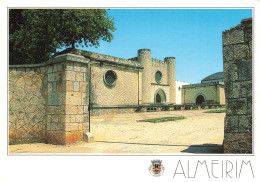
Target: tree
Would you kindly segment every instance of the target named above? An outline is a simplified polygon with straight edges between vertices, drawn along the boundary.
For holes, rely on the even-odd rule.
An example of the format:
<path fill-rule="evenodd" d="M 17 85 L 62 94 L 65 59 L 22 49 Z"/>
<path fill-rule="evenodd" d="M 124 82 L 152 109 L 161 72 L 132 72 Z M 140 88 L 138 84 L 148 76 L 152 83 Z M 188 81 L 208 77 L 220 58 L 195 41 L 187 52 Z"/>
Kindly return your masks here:
<path fill-rule="evenodd" d="M 109 42 L 113 39 L 112 31 L 113 33 L 115 30 L 114 23 L 114 19 L 108 15 L 107 11 L 103 9 L 9 9 L 9 64 L 28 64 L 45 62 L 57 53 L 57 49 L 72 48 L 80 46 L 84 47 L 93 46 L 98 47 L 101 40 Z"/>

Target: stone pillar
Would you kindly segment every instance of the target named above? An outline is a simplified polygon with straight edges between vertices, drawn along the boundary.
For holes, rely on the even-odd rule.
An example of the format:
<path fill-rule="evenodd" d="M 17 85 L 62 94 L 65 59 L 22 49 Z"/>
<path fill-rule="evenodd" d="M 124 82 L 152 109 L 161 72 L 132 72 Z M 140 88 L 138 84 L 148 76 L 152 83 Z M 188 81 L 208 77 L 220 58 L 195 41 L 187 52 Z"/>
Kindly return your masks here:
<path fill-rule="evenodd" d="M 65 60 L 56 64 L 48 65 L 48 90 L 47 123 L 47 129 L 46 142 L 53 144 L 66 144 L 75 143 L 79 141 L 83 141 L 83 134 L 89 131 L 88 122 L 88 105 L 89 101 L 88 96 L 88 86 L 89 80 L 88 73 L 88 60 L 82 57 L 74 55 L 67 56 L 61 54 Z"/>
<path fill-rule="evenodd" d="M 151 57 L 151 53 L 150 49 L 142 49 L 138 50 L 138 60 L 142 65 L 144 68 L 142 71 L 141 76 L 142 74 L 142 103 L 144 104 L 148 104 L 153 102 L 151 99 L 151 80 L 152 76 L 151 72 L 152 62 Z"/>
<path fill-rule="evenodd" d="M 164 60 L 167 64 L 168 79 L 168 83 L 170 87 L 169 102 L 170 103 L 176 103 L 176 90 L 175 73 L 175 57 L 166 57 Z"/>
<path fill-rule="evenodd" d="M 225 119 L 224 148 L 224 153 L 252 153 L 252 19 L 250 18 L 241 21 L 241 24 L 229 30 L 224 31 L 222 35 L 223 41 L 223 52 L 224 70 L 225 92 L 226 102 L 227 106 L 227 110 Z"/>

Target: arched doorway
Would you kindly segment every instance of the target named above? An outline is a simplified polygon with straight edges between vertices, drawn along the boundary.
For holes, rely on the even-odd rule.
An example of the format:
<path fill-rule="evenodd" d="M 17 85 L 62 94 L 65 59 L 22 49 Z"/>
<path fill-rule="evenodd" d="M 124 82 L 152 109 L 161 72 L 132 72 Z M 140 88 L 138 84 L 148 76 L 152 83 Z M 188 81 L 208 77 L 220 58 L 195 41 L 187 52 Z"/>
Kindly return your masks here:
<path fill-rule="evenodd" d="M 166 101 L 166 96 L 165 92 L 161 89 L 160 89 L 156 91 L 155 96 L 155 103 L 165 103 Z"/>
<path fill-rule="evenodd" d="M 200 95 L 198 95 L 196 99 L 196 105 L 202 105 L 205 101 L 205 100 L 204 96 Z"/>

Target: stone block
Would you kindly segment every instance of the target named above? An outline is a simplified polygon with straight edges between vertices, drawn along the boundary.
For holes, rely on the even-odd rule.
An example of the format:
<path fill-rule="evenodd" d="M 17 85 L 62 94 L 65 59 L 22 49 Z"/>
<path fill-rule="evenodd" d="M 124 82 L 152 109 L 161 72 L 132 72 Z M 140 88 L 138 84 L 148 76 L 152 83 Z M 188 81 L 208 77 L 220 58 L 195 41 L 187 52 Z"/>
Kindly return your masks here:
<path fill-rule="evenodd" d="M 89 132 L 89 122 L 85 120 L 84 124 L 83 122 L 82 125 L 82 130 L 86 132 Z M 84 117 L 85 117 L 85 116 L 84 115 Z"/>
<path fill-rule="evenodd" d="M 48 72 L 48 74 L 53 73 L 53 65 L 49 65 L 48 68 L 47 74 Z"/>
<path fill-rule="evenodd" d="M 84 115 L 75 115 L 76 122 L 81 123 L 85 122 L 84 121 Z"/>
<path fill-rule="evenodd" d="M 239 99 L 226 99 L 228 100 L 227 105 L 227 115 L 233 115 L 242 114 L 246 114 L 247 112 L 247 100 L 245 98 L 241 98 Z"/>
<path fill-rule="evenodd" d="M 234 57 L 233 46 L 234 45 L 226 45 L 228 46 L 224 46 L 223 49 L 223 58 L 224 62 L 228 61 L 232 61 Z"/>
<path fill-rule="evenodd" d="M 48 104 L 53 106 L 57 105 L 58 101 L 57 100 L 57 94 L 55 93 L 50 93 L 52 94 L 48 95 Z M 35 101 L 36 103 L 37 105 L 37 101 Z M 30 102 L 32 102 L 31 100 Z"/>
<path fill-rule="evenodd" d="M 48 76 L 48 82 L 53 82 L 54 80 L 54 74 L 53 73 L 49 73 Z"/>
<path fill-rule="evenodd" d="M 87 88 L 85 87 L 87 87 L 87 83 L 85 82 L 79 82 L 79 91 L 82 92 L 86 92 Z"/>
<path fill-rule="evenodd" d="M 65 105 L 65 93 L 56 93 L 57 101 L 57 106 Z"/>
<path fill-rule="evenodd" d="M 65 110 L 66 112 L 65 107 L 64 105 L 59 105 L 61 106 L 54 106 L 54 113 L 59 114 L 65 114 Z"/>
<path fill-rule="evenodd" d="M 61 82 L 65 80 L 65 72 L 58 72 L 54 73 L 54 81 Z"/>
<path fill-rule="evenodd" d="M 248 115 L 241 115 L 243 116 L 239 116 L 239 131 L 242 132 L 252 132 L 252 117 L 251 115 L 247 116 Z"/>
<path fill-rule="evenodd" d="M 228 133 L 233 132 L 238 132 L 239 130 L 239 120 L 237 115 L 227 115 L 225 118 L 225 132 L 230 132 Z"/>
<path fill-rule="evenodd" d="M 73 71 L 73 62 L 66 62 L 65 70 L 68 71 Z"/>
<path fill-rule="evenodd" d="M 252 97 L 252 81 L 244 81 L 242 82 L 241 83 L 241 97 Z"/>
<path fill-rule="evenodd" d="M 76 72 L 76 81 L 78 81 L 83 82 L 84 80 L 84 73 L 78 72 Z"/>
<path fill-rule="evenodd" d="M 60 92 L 65 92 L 66 90 L 66 82 L 64 81 L 60 81 L 62 82 L 57 82 L 56 87 L 57 85 L 57 90 L 55 91 Z M 72 91 L 72 90 L 71 89 L 71 91 Z"/>
<path fill-rule="evenodd" d="M 59 117 L 59 122 L 62 123 L 66 123 L 71 121 L 71 119 L 70 115 L 58 115 Z"/>
<path fill-rule="evenodd" d="M 76 122 L 76 115 L 70 115 L 71 121 L 69 122 Z"/>
<path fill-rule="evenodd" d="M 40 67 L 40 73 L 45 74 L 46 72 L 46 67 L 44 66 L 42 67 Z"/>
<path fill-rule="evenodd" d="M 242 43 L 244 44 L 238 44 L 234 45 L 234 58 L 235 60 L 242 59 L 248 59 L 249 57 L 249 45 L 246 43 Z"/>
<path fill-rule="evenodd" d="M 52 115 L 52 122 L 59 122 L 59 115 Z"/>
<path fill-rule="evenodd" d="M 83 107 L 83 114 L 88 114 L 88 105 L 84 106 Z"/>
<path fill-rule="evenodd" d="M 66 92 L 72 92 L 73 90 L 73 82 L 71 81 L 66 81 Z"/>
<path fill-rule="evenodd" d="M 66 105 L 81 105 L 82 103 L 81 93 L 79 92 L 66 92 Z"/>
<path fill-rule="evenodd" d="M 79 123 L 74 123 L 70 122 L 72 123 L 66 123 L 66 125 L 65 130 L 68 131 L 78 131 L 79 129 Z"/>
<path fill-rule="evenodd" d="M 224 78 L 225 82 L 236 81 L 238 80 L 238 67 L 236 63 L 224 63 Z"/>
<path fill-rule="evenodd" d="M 79 92 L 80 90 L 80 83 L 78 82 L 73 82 L 73 91 L 75 92 Z"/>
<path fill-rule="evenodd" d="M 49 105 L 47 108 L 47 113 L 50 114 L 55 114 L 55 106 Z M 56 111 L 56 113 L 57 113 L 57 112 Z"/>
<path fill-rule="evenodd" d="M 66 114 L 78 114 L 78 106 L 74 105 L 67 105 L 66 108 Z"/>
<path fill-rule="evenodd" d="M 78 108 L 78 114 L 83 115 L 83 110 L 84 106 L 77 106 Z"/>
<path fill-rule="evenodd" d="M 56 88 L 56 82 L 52 82 L 52 92 L 56 93 L 57 89 Z"/>
<path fill-rule="evenodd" d="M 87 64 L 82 64 L 81 71 L 82 73 L 86 73 L 87 71 Z"/>
<path fill-rule="evenodd" d="M 73 71 L 66 71 L 66 80 L 73 81 L 75 81 L 75 72 Z"/>
<path fill-rule="evenodd" d="M 74 71 L 80 72 L 81 70 L 81 63 L 76 63 L 75 61 L 74 66 Z"/>
<path fill-rule="evenodd" d="M 232 82 L 232 85 L 231 98 L 239 98 L 241 94 L 241 82 Z"/>
<path fill-rule="evenodd" d="M 58 64 L 54 64 L 53 67 L 53 72 L 57 72 L 58 70 Z"/>
<path fill-rule="evenodd" d="M 239 76 L 239 80 L 243 81 L 246 80 L 252 80 L 252 60 L 250 59 L 246 59 L 248 60 L 239 60 L 237 65 L 238 65 Z"/>

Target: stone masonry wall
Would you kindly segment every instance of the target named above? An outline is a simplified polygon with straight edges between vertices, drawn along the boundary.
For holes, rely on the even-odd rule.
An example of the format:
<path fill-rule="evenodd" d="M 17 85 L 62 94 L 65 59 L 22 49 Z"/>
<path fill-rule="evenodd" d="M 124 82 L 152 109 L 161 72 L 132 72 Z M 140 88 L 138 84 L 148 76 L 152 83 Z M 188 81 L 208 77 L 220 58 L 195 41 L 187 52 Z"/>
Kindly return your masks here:
<path fill-rule="evenodd" d="M 224 149 L 224 153 L 252 153 L 252 19 L 241 20 L 241 24 L 229 30 L 223 32 L 222 36 L 223 40 L 223 52 L 224 70 L 225 92 L 227 108 L 226 116 L 225 120 Z"/>
<path fill-rule="evenodd" d="M 43 67 L 33 68 L 10 68 L 9 73 L 9 140 L 10 144 L 20 143 L 43 142 L 45 141 L 46 119 L 47 92 L 47 82 L 46 69 L 43 65 Z"/>

